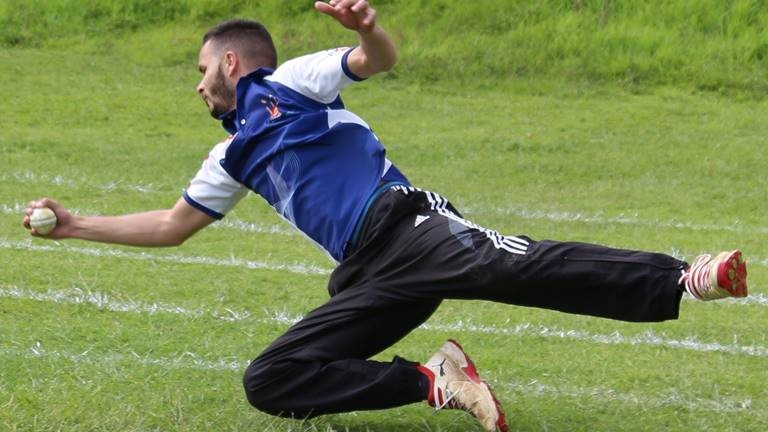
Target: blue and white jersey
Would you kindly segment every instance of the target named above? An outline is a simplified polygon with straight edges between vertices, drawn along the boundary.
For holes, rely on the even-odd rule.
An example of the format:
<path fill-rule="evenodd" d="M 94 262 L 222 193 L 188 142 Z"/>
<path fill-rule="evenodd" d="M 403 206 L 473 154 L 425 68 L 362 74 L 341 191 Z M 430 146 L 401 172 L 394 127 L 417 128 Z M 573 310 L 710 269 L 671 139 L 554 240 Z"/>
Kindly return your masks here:
<path fill-rule="evenodd" d="M 262 196 L 277 212 L 323 248 L 336 262 L 344 259 L 344 251 L 365 211 L 369 200 L 382 182 L 408 183 L 407 179 L 385 156 L 385 150 L 370 128 L 360 117 L 345 109 L 339 92 L 353 82 L 361 80 L 347 68 L 347 57 L 352 49 L 342 48 L 307 55 L 287 61 L 275 70 L 261 68 L 240 79 L 236 87 L 237 109 L 223 118 L 223 125 L 233 136 L 215 147 L 184 193 L 184 197 L 189 204 L 219 220 L 250 190 Z"/>

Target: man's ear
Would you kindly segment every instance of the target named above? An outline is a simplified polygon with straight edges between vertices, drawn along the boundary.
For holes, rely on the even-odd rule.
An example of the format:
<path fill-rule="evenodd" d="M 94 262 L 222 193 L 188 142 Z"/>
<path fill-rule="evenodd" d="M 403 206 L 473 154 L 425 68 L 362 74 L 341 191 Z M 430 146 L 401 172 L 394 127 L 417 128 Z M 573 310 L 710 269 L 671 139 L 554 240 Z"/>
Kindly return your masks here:
<path fill-rule="evenodd" d="M 232 77 L 236 74 L 239 66 L 239 60 L 236 54 L 232 51 L 227 51 L 224 55 L 224 63 L 225 69 L 227 76 Z"/>

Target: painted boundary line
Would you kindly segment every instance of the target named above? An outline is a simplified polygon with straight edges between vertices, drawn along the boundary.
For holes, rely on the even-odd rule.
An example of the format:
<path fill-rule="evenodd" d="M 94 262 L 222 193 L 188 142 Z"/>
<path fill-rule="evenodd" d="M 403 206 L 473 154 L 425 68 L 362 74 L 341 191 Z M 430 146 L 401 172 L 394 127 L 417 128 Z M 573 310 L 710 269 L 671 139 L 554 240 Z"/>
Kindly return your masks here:
<path fill-rule="evenodd" d="M 292 236 L 302 236 L 296 229 L 278 224 L 267 225 L 253 222 L 248 222 L 232 218 L 228 219 L 225 218 L 210 225 L 214 229 L 230 229 L 252 233 L 281 235 Z M 0 204 L 0 213 L 8 215 L 18 215 L 20 222 L 22 213 L 27 205 L 17 203 L 10 205 Z M 768 267 L 768 257 L 749 257 L 748 255 L 747 259 L 750 266 L 755 266 Z M 672 250 L 666 253 L 678 259 L 684 260 L 687 256 L 694 257 L 698 253 L 686 254 L 678 250 Z M 97 215 L 97 212 L 87 212 L 83 213 L 75 209 L 69 209 L 76 214 L 84 214 Z M 10 244 L 7 240 L 0 239 L 0 248 L 3 248 Z M 612 246 L 614 247 L 623 248 L 623 246 Z"/>
<path fill-rule="evenodd" d="M 30 358 L 49 358 L 59 360 L 66 360 L 76 363 L 87 363 L 100 365 L 122 363 L 126 362 L 148 366 L 155 366 L 176 369 L 193 369 L 223 371 L 233 371 L 244 370 L 248 363 L 241 360 L 232 359 L 206 360 L 190 352 L 181 353 L 172 357 L 151 357 L 139 354 L 132 351 L 127 354 L 119 354 L 115 353 L 104 355 L 96 355 L 87 350 L 81 353 L 69 353 L 46 350 L 41 343 L 37 343 L 27 350 L 16 350 L 12 349 L 0 350 L 0 354 L 8 356 L 16 356 Z"/>
<path fill-rule="evenodd" d="M 600 214 L 587 214 L 562 211 L 545 211 L 511 207 L 501 207 L 481 206 L 469 204 L 461 207 L 461 211 L 471 217 L 478 214 L 484 214 L 507 215 L 529 220 L 544 220 L 556 222 L 563 222 L 597 224 L 634 225 L 657 228 L 678 229 L 685 229 L 695 231 L 723 231 L 728 232 L 768 234 L 768 227 L 762 226 L 753 227 L 744 225 L 738 220 L 728 224 L 703 224 L 670 220 L 644 219 L 632 215 L 604 216 Z M 24 183 L 44 183 L 62 186 L 94 188 L 107 191 L 120 190 L 136 191 L 145 193 L 173 191 L 173 187 L 165 185 L 143 184 L 131 184 L 119 181 L 112 182 L 102 185 L 93 185 L 83 181 L 78 181 L 59 176 L 53 177 L 42 175 L 29 171 L 0 175 L 0 182 L 14 181 Z"/>
<path fill-rule="evenodd" d="M 680 340 L 667 338 L 650 330 L 640 334 L 631 336 L 621 334 L 617 331 L 609 334 L 592 333 L 584 331 L 553 328 L 531 323 L 522 323 L 512 327 L 500 327 L 493 325 L 485 325 L 459 321 L 451 324 L 426 324 L 421 327 L 427 330 L 450 332 L 455 331 L 465 331 L 475 333 L 529 337 L 536 337 L 578 341 L 606 345 L 642 345 L 655 346 L 707 353 L 709 352 L 756 357 L 768 357 L 768 348 L 754 345 L 745 346 L 735 344 L 725 345 L 715 342 L 701 342 L 694 336 Z"/>
<path fill-rule="evenodd" d="M 299 274 L 310 275 L 329 275 L 333 269 L 321 267 L 315 264 L 298 263 L 292 264 L 272 263 L 245 260 L 234 257 L 224 259 L 202 256 L 185 256 L 176 254 L 168 255 L 157 255 L 144 252 L 130 252 L 102 247 L 96 248 L 70 247 L 58 242 L 50 243 L 57 246 L 45 245 L 35 245 L 31 240 L 19 242 L 11 242 L 0 238 L 0 249 L 25 250 L 40 252 L 67 252 L 90 256 L 123 258 L 128 259 L 165 262 L 179 264 L 194 264 L 227 267 L 239 267 L 256 270 L 263 270 L 286 271 Z M 728 299 L 720 300 L 715 304 L 742 306 L 754 305 L 759 306 L 768 306 L 768 296 L 757 293 L 741 299 Z M 757 261 L 757 265 L 768 266 L 768 259 Z M 687 294 L 682 298 L 687 301 L 695 301 Z M 750 261 L 750 265 L 755 265 L 755 261 Z M 752 285 L 752 290 L 756 289 Z"/>
<path fill-rule="evenodd" d="M 659 395 L 649 395 L 633 392 L 625 393 L 608 388 L 560 386 L 542 384 L 536 381 L 526 383 L 518 382 L 501 382 L 493 379 L 492 385 L 497 388 L 505 388 L 511 392 L 537 398 L 546 397 L 585 399 L 590 399 L 603 403 L 618 403 L 657 408 L 672 407 L 682 407 L 687 409 L 726 412 L 746 411 L 752 408 L 752 400 L 748 397 L 707 399 L 683 396 L 673 389 Z M 113 353 L 102 355 L 92 353 L 88 350 L 81 353 L 70 353 L 46 350 L 41 343 L 37 342 L 27 350 L 15 349 L 0 349 L 0 356 L 20 357 L 30 359 L 52 359 L 58 361 L 64 360 L 77 364 L 89 364 L 99 366 L 126 363 L 170 369 L 191 369 L 221 372 L 239 372 L 244 370 L 249 362 L 236 359 L 207 360 L 191 352 L 186 352 L 168 357 L 151 357 L 133 352 L 127 354 Z"/>
<path fill-rule="evenodd" d="M 289 264 L 247 260 L 233 257 L 225 259 L 203 256 L 189 256 L 177 254 L 153 254 L 146 252 L 131 252 L 105 247 L 84 247 L 68 246 L 63 242 L 39 240 L 11 241 L 5 238 L 0 238 L 0 249 L 23 250 L 37 252 L 65 252 L 98 257 L 108 257 L 165 262 L 181 264 L 194 264 L 227 267 L 240 267 L 250 269 L 275 270 L 310 275 L 329 275 L 334 269 L 311 263 L 299 263 Z M 748 265 L 753 266 L 768 266 L 768 258 L 748 259 Z M 765 299 L 756 300 L 749 300 L 755 295 L 751 295 L 737 303 L 754 304 L 765 304 Z M 752 286 L 752 292 L 756 288 Z"/>
<path fill-rule="evenodd" d="M 713 304 L 717 304 L 739 306 L 755 305 L 756 306 L 768 306 L 768 296 L 760 293 L 752 294 L 745 298 L 729 298 L 720 300 Z M 683 299 L 687 301 L 698 302 L 700 300 L 695 299 L 689 294 L 685 292 Z"/>
<path fill-rule="evenodd" d="M 117 191 L 124 190 L 145 193 L 150 193 L 175 190 L 172 186 L 163 185 L 159 186 L 154 184 L 132 184 L 119 181 L 114 181 L 101 185 L 94 185 L 81 179 L 75 180 L 59 175 L 55 176 L 41 175 L 31 171 L 24 171 L 22 172 L 6 172 L 0 175 L 0 183 L 17 182 L 25 184 L 38 183 L 48 184 L 56 186 L 93 188 L 106 191 Z M 179 185 L 185 184 L 180 181 Z M 182 190 L 179 186 L 178 190 Z"/>
<path fill-rule="evenodd" d="M 255 222 L 249 222 L 232 218 L 226 218 L 209 225 L 215 229 L 231 229 L 245 232 L 261 234 L 268 234 L 292 236 L 302 236 L 297 230 L 288 226 L 277 224 L 268 225 Z M 18 202 L 11 205 L 0 204 L 0 214 L 13 215 L 18 215 L 20 222 L 22 213 L 27 206 Z M 747 257 L 749 265 L 768 267 L 768 257 Z M 678 250 L 672 250 L 667 254 L 683 261 L 687 256 L 694 257 L 699 253 L 686 254 Z M 98 215 L 98 212 L 88 211 L 83 212 L 77 209 L 69 209 L 76 214 L 81 214 Z M 626 248 L 623 246 L 619 246 L 603 245 L 611 247 Z M 646 224 L 649 226 L 656 226 L 656 222 Z M 595 223 L 604 223 L 600 222 L 595 221 Z"/>
<path fill-rule="evenodd" d="M 104 247 L 78 247 L 68 246 L 61 242 L 52 241 L 45 245 L 37 244 L 31 240 L 13 242 L 6 239 L 0 238 L 0 249 L 25 250 L 40 252 L 67 252 L 99 257 L 112 257 L 141 260 L 157 261 L 184 264 L 197 264 L 230 267 L 242 267 L 250 269 L 261 269 L 283 271 L 311 275 L 329 275 L 333 269 L 320 266 L 316 264 L 298 263 L 292 264 L 272 263 L 245 260 L 234 257 L 224 259 L 202 256 L 185 256 L 177 254 L 161 255 L 152 254 L 145 252 L 130 252 Z M 768 297 L 758 293 L 743 299 L 728 299 L 719 301 L 718 304 L 754 305 L 768 306 Z M 768 258 L 762 258 L 757 260 L 748 260 L 749 265 L 768 266 Z M 684 299 L 691 300 L 687 294 Z"/>
<path fill-rule="evenodd" d="M 226 218 L 209 225 L 213 228 L 227 228 L 251 233 L 284 235 L 289 236 L 300 236 L 301 234 L 297 230 L 290 227 L 283 226 L 276 224 L 268 225 L 229 218 Z"/>
<path fill-rule="evenodd" d="M 669 389 L 664 393 L 651 396 L 633 392 L 620 392 L 609 388 L 591 387 L 556 386 L 533 381 L 526 383 L 516 382 L 500 383 L 513 393 L 519 393 L 527 396 L 544 397 L 550 396 L 565 397 L 577 399 L 591 399 L 601 402 L 614 402 L 658 408 L 673 406 L 682 407 L 694 410 L 701 410 L 721 412 L 749 411 L 752 407 L 752 399 L 748 397 L 739 399 L 725 398 L 708 399 L 682 395 L 673 389 Z"/>
<path fill-rule="evenodd" d="M 487 207 L 467 206 L 462 209 L 469 214 L 483 214 L 506 215 L 529 220 L 545 220 L 555 222 L 566 222 L 596 224 L 634 225 L 658 228 L 685 229 L 693 231 L 720 231 L 742 233 L 753 233 L 764 234 L 768 233 L 768 227 L 759 226 L 755 227 L 744 225 L 738 221 L 728 224 L 700 224 L 696 223 L 654 219 L 643 219 L 636 216 L 627 216 L 623 215 L 613 216 L 605 216 L 597 214 L 590 215 L 581 213 L 531 210 L 511 207 Z"/>
<path fill-rule="evenodd" d="M 577 341 L 603 345 L 645 345 L 707 353 L 718 353 L 754 357 L 768 357 L 768 347 L 754 345 L 723 344 L 716 342 L 701 342 L 694 336 L 683 339 L 674 339 L 649 331 L 634 335 L 624 335 L 617 331 L 609 334 L 547 327 L 540 324 L 522 323 L 509 327 L 479 324 L 461 320 L 451 323 L 426 323 L 419 327 L 424 330 L 446 332 L 464 332 L 537 338 L 545 338 Z M 188 309 L 172 305 L 131 301 L 114 300 L 107 294 L 77 289 L 40 293 L 15 286 L 0 285 L 0 297 L 32 300 L 64 304 L 86 304 L 110 311 L 137 313 L 168 313 L 191 317 L 208 316 L 229 321 L 240 321 L 252 319 L 257 322 L 291 325 L 300 320 L 302 316 L 283 311 L 264 309 L 264 316 L 254 318 L 248 311 L 197 309 Z"/>
<path fill-rule="evenodd" d="M 250 269 L 265 270 L 287 271 L 293 273 L 309 275 L 330 275 L 331 269 L 312 264 L 297 263 L 293 264 L 271 263 L 260 261 L 245 260 L 234 257 L 224 259 L 202 256 L 190 256 L 175 254 L 153 254 L 145 252 L 132 252 L 103 247 L 76 247 L 65 245 L 59 242 L 53 242 L 48 245 L 35 244 L 31 241 L 13 242 L 0 238 L 0 249 L 25 250 L 39 252 L 60 252 L 75 253 L 88 256 L 122 258 L 128 259 L 185 264 L 197 264 L 230 267 L 238 267 Z"/>
<path fill-rule="evenodd" d="M 206 309 L 191 309 L 164 303 L 151 303 L 129 300 L 115 300 L 109 295 L 101 292 L 87 291 L 77 288 L 56 291 L 50 290 L 44 293 L 34 291 L 17 287 L 18 286 L 0 284 L 0 298 L 11 298 L 23 300 L 30 300 L 60 304 L 90 305 L 102 310 L 117 312 L 142 313 L 152 315 L 162 313 L 179 315 L 192 318 L 207 316 L 226 321 L 242 321 L 251 317 L 251 313 L 246 311 L 236 311 L 226 308 L 214 310 Z"/>
<path fill-rule="evenodd" d="M 26 208 L 26 204 L 17 203 L 12 204 L 4 204 L 0 205 L 0 213 L 7 215 L 18 215 L 20 221 L 24 211 Z"/>
<path fill-rule="evenodd" d="M 12 216 L 18 216 L 18 220 L 21 221 L 23 213 L 26 208 L 27 204 L 18 202 L 11 204 L 0 204 L 0 214 Z M 86 214 L 96 216 L 100 215 L 100 213 L 94 210 L 85 210 L 73 208 L 68 208 L 69 211 L 74 214 Z"/>

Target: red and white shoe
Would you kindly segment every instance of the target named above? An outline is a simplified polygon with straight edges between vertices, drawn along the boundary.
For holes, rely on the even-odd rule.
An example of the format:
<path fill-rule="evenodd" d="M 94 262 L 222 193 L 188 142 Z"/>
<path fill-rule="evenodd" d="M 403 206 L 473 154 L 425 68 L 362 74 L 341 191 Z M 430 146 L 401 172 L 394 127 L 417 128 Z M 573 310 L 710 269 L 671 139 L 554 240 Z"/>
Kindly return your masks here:
<path fill-rule="evenodd" d="M 701 300 L 713 300 L 728 297 L 746 297 L 748 293 L 747 284 L 747 274 L 746 263 L 740 251 L 736 250 L 729 252 L 722 252 L 713 258 L 709 255 L 699 255 L 690 267 L 684 271 L 678 283 L 685 287 L 686 291 L 694 297 Z"/>
<path fill-rule="evenodd" d="M 430 388 L 428 403 L 437 410 L 444 409 L 460 409 L 469 413 L 477 419 L 486 431 L 492 432 L 496 431 L 507 432 L 508 428 L 502 409 L 490 387 L 485 381 L 481 380 L 473 363 L 457 342 L 449 339 L 424 365 L 418 365 L 419 370 L 429 378 Z"/>

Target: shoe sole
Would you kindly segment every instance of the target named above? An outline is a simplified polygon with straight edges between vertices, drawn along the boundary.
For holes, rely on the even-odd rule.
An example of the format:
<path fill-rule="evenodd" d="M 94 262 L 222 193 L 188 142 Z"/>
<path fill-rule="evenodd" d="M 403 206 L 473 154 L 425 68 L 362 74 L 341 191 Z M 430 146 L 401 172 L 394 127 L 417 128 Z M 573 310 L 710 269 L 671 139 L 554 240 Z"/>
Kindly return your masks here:
<path fill-rule="evenodd" d="M 456 360 L 454 353 L 462 356 L 463 362 L 456 362 L 459 364 L 466 364 L 466 366 L 460 366 L 465 375 L 473 382 L 483 387 L 494 403 L 497 414 L 496 429 L 501 432 L 508 432 L 508 426 L 506 423 L 504 412 L 490 385 L 485 381 L 481 379 L 474 364 L 458 342 L 449 338 L 448 343 L 454 348 L 448 354 Z"/>
<path fill-rule="evenodd" d="M 748 295 L 746 262 L 739 250 L 735 250 L 730 253 L 718 267 L 717 282 L 719 287 L 725 290 L 734 297 L 745 297 Z"/>

